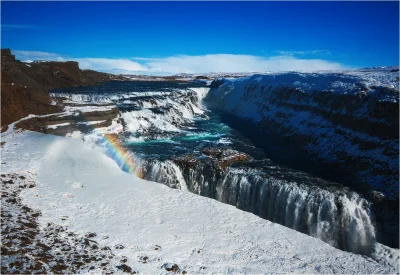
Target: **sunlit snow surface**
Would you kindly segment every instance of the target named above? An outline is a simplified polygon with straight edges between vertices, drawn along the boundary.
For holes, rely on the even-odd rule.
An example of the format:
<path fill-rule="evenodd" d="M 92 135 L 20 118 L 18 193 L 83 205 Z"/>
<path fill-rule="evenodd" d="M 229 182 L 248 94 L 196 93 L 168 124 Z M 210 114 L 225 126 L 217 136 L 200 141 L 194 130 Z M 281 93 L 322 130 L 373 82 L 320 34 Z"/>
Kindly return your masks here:
<path fill-rule="evenodd" d="M 120 244 L 125 247 L 114 252 L 128 257 L 128 265 L 142 273 L 160 274 L 167 272 L 161 267 L 166 263 L 174 263 L 190 274 L 197 273 L 291 273 L 396 273 L 395 269 L 362 256 L 338 250 L 319 240 L 262 219 L 228 205 L 183 191 L 171 189 L 163 185 L 141 180 L 132 175 L 122 172 L 115 162 L 104 154 L 97 146 L 93 148 L 79 141 L 27 131 L 6 136 L 1 140 L 7 142 L 2 149 L 2 173 L 31 170 L 36 173 L 37 187 L 22 192 L 23 202 L 32 207 L 40 209 L 42 214 L 39 220 L 42 226 L 51 221 L 66 226 L 77 233 L 96 232 L 98 236 L 94 239 L 102 245 L 112 246 Z M 145 264 L 140 262 L 140 256 L 147 256 L 150 260 Z M 156 245 L 160 246 L 160 250 L 154 250 Z M 61 220 L 61 216 L 67 216 L 66 220 Z"/>

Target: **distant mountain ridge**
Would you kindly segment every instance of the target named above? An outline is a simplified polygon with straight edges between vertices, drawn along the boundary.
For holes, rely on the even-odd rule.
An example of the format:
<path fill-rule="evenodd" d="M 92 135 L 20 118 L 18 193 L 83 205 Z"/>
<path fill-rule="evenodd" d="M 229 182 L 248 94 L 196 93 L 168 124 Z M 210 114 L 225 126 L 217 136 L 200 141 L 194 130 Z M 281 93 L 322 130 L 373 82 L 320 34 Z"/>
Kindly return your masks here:
<path fill-rule="evenodd" d="M 93 85 L 103 82 L 114 80 L 124 80 L 124 77 L 90 70 L 80 70 L 78 62 L 72 61 L 63 62 L 51 61 L 37 61 L 30 63 L 26 63 L 16 60 L 10 49 L 1 49 L 1 123 L 2 129 L 10 123 L 30 114 L 40 114 L 53 113 L 59 111 L 59 107 L 55 105 L 51 105 L 51 99 L 47 91 L 56 88 L 71 87 Z"/>

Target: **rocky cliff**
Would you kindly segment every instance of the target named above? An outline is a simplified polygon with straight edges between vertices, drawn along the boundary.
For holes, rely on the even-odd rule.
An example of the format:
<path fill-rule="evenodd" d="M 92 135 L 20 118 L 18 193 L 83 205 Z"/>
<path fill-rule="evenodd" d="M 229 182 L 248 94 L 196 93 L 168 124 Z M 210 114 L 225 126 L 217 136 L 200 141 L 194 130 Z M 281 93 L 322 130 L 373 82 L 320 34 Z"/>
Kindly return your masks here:
<path fill-rule="evenodd" d="M 38 115 L 57 112 L 61 109 L 56 104 L 51 105 L 51 100 L 49 96 L 48 91 L 54 88 L 70 87 L 90 85 L 94 85 L 106 81 L 116 80 L 121 77 L 113 75 L 87 70 L 81 70 L 76 62 L 71 61 L 65 62 L 53 62 L 37 61 L 30 63 L 25 63 L 15 59 L 15 56 L 11 54 L 10 49 L 1 49 L 1 69 L 2 73 L 1 86 L 1 121 L 2 131 L 10 123 L 30 114 L 36 114 Z"/>
<path fill-rule="evenodd" d="M 399 76 L 398 69 L 384 69 L 365 70 L 337 73 L 324 73 L 310 74 L 290 73 L 259 75 L 237 79 L 218 79 L 212 84 L 212 88 L 206 98 L 208 107 L 240 121 L 235 126 L 248 133 L 250 138 L 258 140 L 260 146 L 268 147 L 270 138 L 282 140 L 312 160 L 330 174 L 323 172 L 321 176 L 341 183 L 359 192 L 372 202 L 372 209 L 376 214 L 377 225 L 381 241 L 394 247 L 398 247 L 399 145 Z"/>
<path fill-rule="evenodd" d="M 235 80 L 223 79 L 215 82 L 206 99 L 210 108 L 250 121 L 261 131 L 288 141 L 310 157 L 317 160 L 337 173 L 345 176 L 346 180 L 364 191 L 368 190 L 372 199 L 384 196 L 390 199 L 397 199 L 399 192 L 398 174 L 399 110 L 399 98 L 398 71 L 381 71 L 328 74 L 289 74 L 259 75 Z"/>

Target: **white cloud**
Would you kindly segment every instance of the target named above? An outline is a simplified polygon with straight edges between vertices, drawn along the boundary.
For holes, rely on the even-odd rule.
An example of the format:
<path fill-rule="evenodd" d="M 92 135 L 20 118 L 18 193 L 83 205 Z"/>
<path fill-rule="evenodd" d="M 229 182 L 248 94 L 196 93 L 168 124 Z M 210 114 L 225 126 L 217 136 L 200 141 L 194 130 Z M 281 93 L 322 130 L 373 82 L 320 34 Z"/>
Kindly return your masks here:
<path fill-rule="evenodd" d="M 16 58 L 25 62 L 32 62 L 32 60 L 60 61 L 78 61 L 80 69 L 89 69 L 101 71 L 112 72 L 116 71 L 127 72 L 143 71 L 147 71 L 147 68 L 139 63 L 129 59 L 118 59 L 96 58 L 81 58 L 65 57 L 59 54 L 55 53 L 35 51 L 12 50 L 12 53 L 16 55 Z"/>
<path fill-rule="evenodd" d="M 279 56 L 267 58 L 257 56 L 247 55 L 217 54 L 212 55 L 194 56 L 178 56 L 154 59 L 146 61 L 145 63 L 150 72 L 191 73 L 218 72 L 245 72 L 288 71 L 305 71 L 328 70 L 336 70 L 345 68 L 342 64 L 319 59 L 302 59 L 289 56 Z"/>
<path fill-rule="evenodd" d="M 56 60 L 60 61 L 69 60 L 73 60 L 79 62 L 80 69 L 89 69 L 107 72 L 141 74 L 166 74 L 189 73 L 228 72 L 257 72 L 298 71 L 307 72 L 321 70 L 338 70 L 346 68 L 342 64 L 321 59 L 312 59 L 300 58 L 287 54 L 268 58 L 250 55 L 216 54 L 201 55 L 197 56 L 181 55 L 159 58 L 146 58 L 140 57 L 119 59 L 101 58 L 79 58 L 67 57 L 53 53 L 34 51 L 11 51 L 16 55 L 17 59 L 24 60 Z"/>
<path fill-rule="evenodd" d="M 115 70 L 131 72 L 140 71 L 147 71 L 147 68 L 139 63 L 128 59 L 118 59 L 96 58 L 72 58 L 71 60 L 78 61 L 80 69 L 89 69 L 101 71 L 115 71 Z"/>

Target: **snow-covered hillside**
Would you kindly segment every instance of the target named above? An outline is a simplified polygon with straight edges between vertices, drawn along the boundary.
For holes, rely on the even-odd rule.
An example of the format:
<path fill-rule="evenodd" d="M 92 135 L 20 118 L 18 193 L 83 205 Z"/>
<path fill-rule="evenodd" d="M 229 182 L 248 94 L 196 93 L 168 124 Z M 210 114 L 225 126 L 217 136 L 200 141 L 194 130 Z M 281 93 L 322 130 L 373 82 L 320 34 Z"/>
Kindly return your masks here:
<path fill-rule="evenodd" d="M 353 71 L 345 73 L 307 74 L 295 73 L 258 75 L 244 78 L 219 80 L 221 86 L 211 89 L 207 97 L 209 107 L 252 121 L 259 129 L 288 140 L 313 157 L 329 165 L 334 165 L 339 172 L 352 175 L 352 179 L 360 184 L 368 184 L 372 190 L 378 191 L 390 198 L 397 198 L 399 193 L 398 175 L 399 87 L 398 72 L 382 71 Z"/>
<path fill-rule="evenodd" d="M 2 156 L 2 175 L 29 171 L 34 175 L 31 180 L 36 181 L 36 187 L 24 189 L 21 194 L 23 204 L 41 211 L 39 218 L 40 231 L 44 231 L 50 223 L 61 225 L 62 229 L 59 238 L 65 238 L 65 229 L 82 236 L 90 232 L 90 242 L 98 244 L 86 247 L 84 253 L 90 253 L 99 247 L 108 247 L 115 256 L 103 264 L 121 267 L 123 261 L 124 269 L 149 274 L 162 274 L 167 272 L 192 273 L 291 273 L 395 273 L 395 269 L 383 263 L 378 263 L 369 258 L 338 250 L 319 240 L 262 219 L 252 214 L 241 211 L 231 206 L 183 191 L 171 189 L 163 185 L 141 180 L 130 174 L 122 172 L 116 163 L 104 154 L 101 148 L 93 147 L 75 140 L 27 131 L 4 137 L 5 144 L 1 150 Z M 54 249 L 47 253 L 70 253 L 63 250 Z M 93 265 L 92 272 L 100 272 L 100 265 Z M 2 259 L 2 266 L 8 265 L 4 261 L 13 259 L 8 257 Z M 74 266 L 65 258 L 65 266 Z M 31 256 L 31 260 L 37 259 Z"/>

